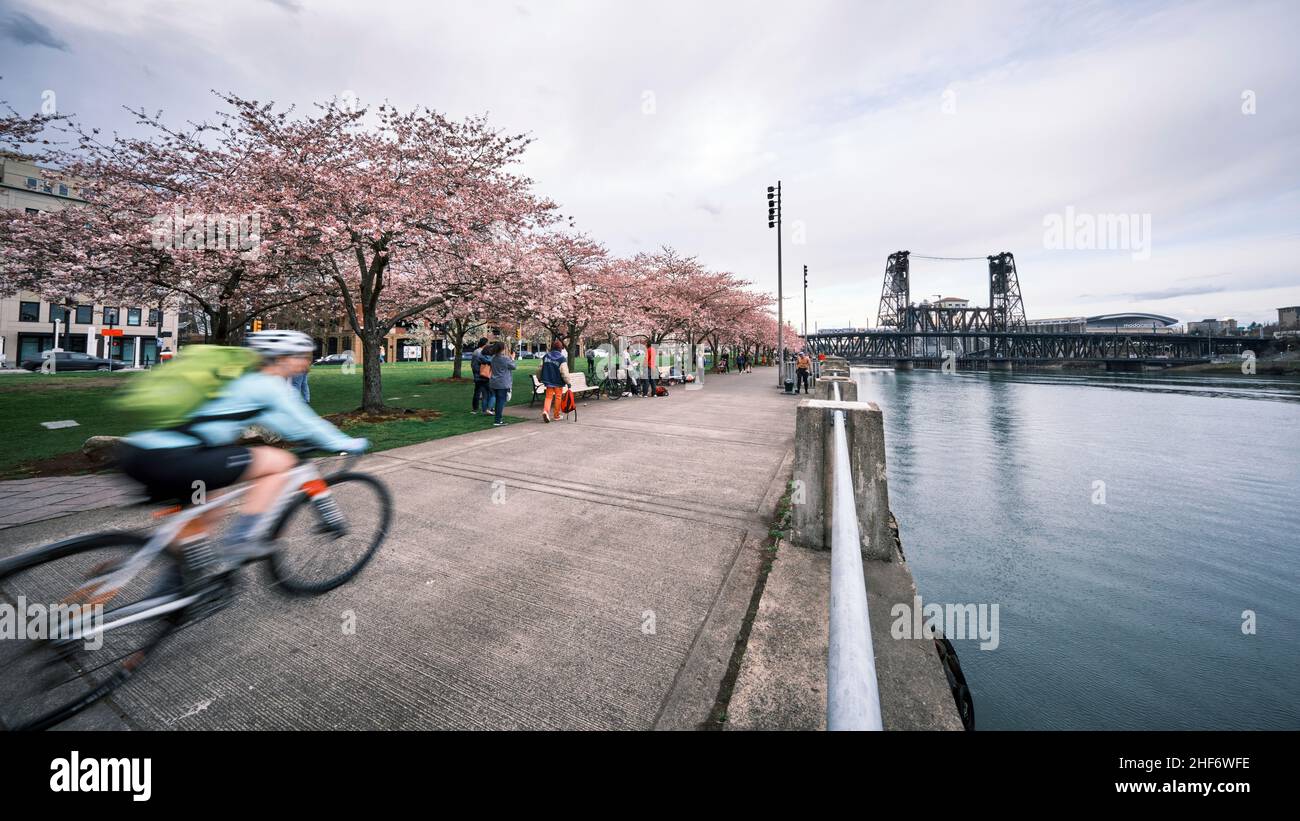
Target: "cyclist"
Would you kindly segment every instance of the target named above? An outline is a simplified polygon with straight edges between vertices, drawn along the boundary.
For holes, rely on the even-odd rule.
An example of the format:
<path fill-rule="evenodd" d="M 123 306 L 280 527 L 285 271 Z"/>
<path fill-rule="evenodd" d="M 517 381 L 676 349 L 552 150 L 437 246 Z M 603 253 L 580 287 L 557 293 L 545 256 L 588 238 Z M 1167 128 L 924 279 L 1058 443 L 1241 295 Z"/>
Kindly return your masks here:
<path fill-rule="evenodd" d="M 204 494 L 241 482 L 251 482 L 238 515 L 225 533 L 214 562 L 200 568 L 201 559 L 185 560 L 185 574 L 209 578 L 270 554 L 271 549 L 255 530 L 260 519 L 275 502 L 297 458 L 289 452 L 272 446 L 243 446 L 235 443 L 250 424 L 267 428 L 288 440 L 312 444 L 326 451 L 362 453 L 370 446 L 366 439 L 349 437 L 315 414 L 291 387 L 289 380 L 309 370 L 315 346 L 310 337 L 298 331 L 274 330 L 250 333 L 246 345 L 261 355 L 261 366 L 227 383 L 217 397 L 200 406 L 181 427 L 138 432 L 125 437 L 118 449 L 118 465 L 123 473 L 146 486 L 152 499 L 202 503 Z M 197 518 L 168 550 L 174 555 L 192 556 L 191 548 L 199 545 L 222 514 L 215 512 Z M 164 585 L 176 585 L 181 579 L 174 563 Z"/>

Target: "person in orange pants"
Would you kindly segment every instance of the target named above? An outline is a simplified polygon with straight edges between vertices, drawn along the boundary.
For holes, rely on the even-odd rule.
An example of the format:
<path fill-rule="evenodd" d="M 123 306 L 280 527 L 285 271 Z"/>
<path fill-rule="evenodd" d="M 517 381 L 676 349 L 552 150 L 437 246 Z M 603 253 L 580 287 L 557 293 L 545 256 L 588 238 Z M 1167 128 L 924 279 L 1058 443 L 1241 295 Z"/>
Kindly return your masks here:
<path fill-rule="evenodd" d="M 550 349 L 544 357 L 539 378 L 546 389 L 542 412 L 543 420 L 547 422 L 560 419 L 560 405 L 561 395 L 570 381 L 563 341 L 556 338 L 551 344 Z M 551 411 L 553 401 L 556 413 L 552 418 Z"/>

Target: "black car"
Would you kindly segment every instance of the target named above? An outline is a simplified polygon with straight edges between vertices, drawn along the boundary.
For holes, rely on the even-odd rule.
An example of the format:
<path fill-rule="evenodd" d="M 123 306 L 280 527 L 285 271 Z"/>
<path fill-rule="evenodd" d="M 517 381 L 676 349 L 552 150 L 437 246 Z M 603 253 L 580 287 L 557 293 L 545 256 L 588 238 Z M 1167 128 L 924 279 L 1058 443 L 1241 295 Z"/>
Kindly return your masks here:
<path fill-rule="evenodd" d="M 92 356 L 82 353 L 63 351 L 57 351 L 50 354 L 54 363 L 53 372 L 68 371 L 110 371 L 110 360 Z M 43 357 L 24 359 L 20 364 L 20 368 L 35 372 L 41 369 L 43 362 L 47 360 Z M 111 369 L 116 370 L 132 367 L 130 363 L 115 359 L 111 363 Z"/>

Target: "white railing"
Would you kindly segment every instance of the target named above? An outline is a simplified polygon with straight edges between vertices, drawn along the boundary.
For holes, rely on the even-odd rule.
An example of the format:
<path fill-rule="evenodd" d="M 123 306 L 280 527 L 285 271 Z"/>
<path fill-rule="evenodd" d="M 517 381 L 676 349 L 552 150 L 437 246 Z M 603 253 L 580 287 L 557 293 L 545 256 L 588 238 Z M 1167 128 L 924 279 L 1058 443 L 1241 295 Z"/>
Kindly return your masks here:
<path fill-rule="evenodd" d="M 832 480 L 832 542 L 827 707 L 827 730 L 882 730 L 882 722 L 870 624 L 859 528 L 851 471 L 844 412 L 836 409 L 833 413 L 834 458 Z M 832 384 L 833 399 L 840 400 L 839 384 Z"/>

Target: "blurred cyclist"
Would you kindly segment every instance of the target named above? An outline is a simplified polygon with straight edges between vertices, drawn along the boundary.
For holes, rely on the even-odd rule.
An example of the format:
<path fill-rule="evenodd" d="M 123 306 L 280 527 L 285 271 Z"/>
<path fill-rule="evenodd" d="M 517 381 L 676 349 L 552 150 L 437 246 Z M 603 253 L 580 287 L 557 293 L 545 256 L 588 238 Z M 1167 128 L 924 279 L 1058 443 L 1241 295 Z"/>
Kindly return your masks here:
<path fill-rule="evenodd" d="M 315 345 L 309 336 L 297 331 L 275 330 L 251 333 L 246 344 L 262 356 L 260 367 L 227 383 L 216 398 L 205 403 L 179 427 L 138 432 L 125 437 L 119 447 L 118 464 L 123 473 L 146 486 L 152 499 L 202 503 L 202 495 L 241 482 L 252 482 L 242 501 L 240 513 L 229 527 L 214 558 L 198 548 L 222 514 L 219 510 L 197 518 L 168 550 L 175 556 L 184 553 L 186 576 L 195 575 L 198 582 L 268 555 L 272 551 L 254 527 L 280 495 L 288 473 L 298 462 L 291 452 L 269 446 L 243 446 L 235 444 L 250 424 L 264 427 L 291 441 L 305 443 L 336 452 L 362 453 L 370 446 L 368 440 L 349 437 L 315 414 L 293 389 L 288 380 L 309 370 Z M 163 585 L 177 585 L 180 579 L 175 566 Z"/>

